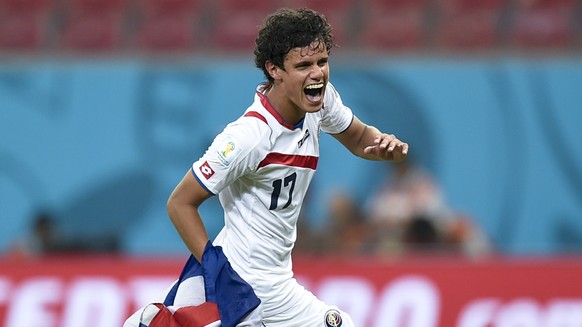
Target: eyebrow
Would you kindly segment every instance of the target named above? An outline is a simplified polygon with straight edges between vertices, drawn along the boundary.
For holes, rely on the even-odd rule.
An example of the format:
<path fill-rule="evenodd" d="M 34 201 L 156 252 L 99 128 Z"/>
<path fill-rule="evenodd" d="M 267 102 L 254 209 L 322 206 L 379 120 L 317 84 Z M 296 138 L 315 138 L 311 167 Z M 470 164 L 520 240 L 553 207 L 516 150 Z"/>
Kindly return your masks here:
<path fill-rule="evenodd" d="M 304 60 L 300 61 L 294 64 L 294 67 L 308 66 L 312 64 L 312 62 L 308 60 Z"/>
<path fill-rule="evenodd" d="M 292 66 L 296 67 L 307 66 L 312 64 L 314 62 L 311 60 L 301 60 L 299 61 Z M 328 62 L 329 60 L 329 56 L 325 56 L 327 57 L 318 58 L 320 59 L 316 60 L 316 63 L 322 62 Z"/>

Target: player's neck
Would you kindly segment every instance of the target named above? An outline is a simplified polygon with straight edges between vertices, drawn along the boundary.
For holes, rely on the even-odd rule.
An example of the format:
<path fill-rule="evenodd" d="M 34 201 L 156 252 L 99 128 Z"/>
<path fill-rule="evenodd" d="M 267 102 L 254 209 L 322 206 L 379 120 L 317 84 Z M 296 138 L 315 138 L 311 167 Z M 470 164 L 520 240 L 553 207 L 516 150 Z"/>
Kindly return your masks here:
<path fill-rule="evenodd" d="M 297 106 L 292 101 L 273 86 L 271 86 L 265 93 L 273 109 L 277 111 L 286 122 L 292 125 L 296 125 L 301 122 L 304 118 L 306 113 Z"/>

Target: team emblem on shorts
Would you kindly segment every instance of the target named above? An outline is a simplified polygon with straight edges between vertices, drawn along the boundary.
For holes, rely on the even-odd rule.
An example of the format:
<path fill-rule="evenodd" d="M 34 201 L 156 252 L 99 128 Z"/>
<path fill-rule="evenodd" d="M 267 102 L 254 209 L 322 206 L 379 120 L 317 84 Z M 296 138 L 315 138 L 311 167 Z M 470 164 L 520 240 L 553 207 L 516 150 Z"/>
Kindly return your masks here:
<path fill-rule="evenodd" d="M 339 311 L 334 309 L 333 309 L 326 311 L 325 318 L 325 326 L 328 327 L 338 327 L 342 326 L 342 319 L 341 315 Z"/>

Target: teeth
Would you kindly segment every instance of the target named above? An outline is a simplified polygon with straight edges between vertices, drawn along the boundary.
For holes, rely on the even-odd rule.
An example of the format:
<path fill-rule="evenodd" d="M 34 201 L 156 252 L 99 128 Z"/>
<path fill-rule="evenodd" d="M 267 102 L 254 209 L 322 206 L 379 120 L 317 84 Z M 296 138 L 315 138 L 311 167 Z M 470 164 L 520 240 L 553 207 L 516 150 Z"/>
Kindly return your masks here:
<path fill-rule="evenodd" d="M 315 84 L 309 85 L 305 88 L 307 89 L 316 89 L 321 88 L 323 87 L 323 83 L 318 83 L 320 84 Z"/>

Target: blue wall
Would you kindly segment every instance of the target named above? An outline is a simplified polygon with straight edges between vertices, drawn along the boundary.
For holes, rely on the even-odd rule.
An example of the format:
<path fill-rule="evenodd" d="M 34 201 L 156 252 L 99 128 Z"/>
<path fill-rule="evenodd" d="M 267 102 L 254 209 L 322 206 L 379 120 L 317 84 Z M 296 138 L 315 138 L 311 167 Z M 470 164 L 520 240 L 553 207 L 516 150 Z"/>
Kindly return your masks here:
<path fill-rule="evenodd" d="M 227 122 L 238 117 L 251 102 L 256 84 L 262 81 L 262 74 L 248 60 L 171 62 L 119 61 L 16 61 L 0 63 L 0 252 L 29 231 L 33 215 L 39 207 L 55 211 L 62 233 L 91 236 L 112 233 L 120 233 L 123 249 L 133 253 L 161 253 L 185 250 L 165 213 L 165 202 L 173 187 Z M 556 60 L 516 60 L 507 58 L 483 60 L 423 59 L 413 60 L 393 59 L 352 66 L 353 60 L 332 62 L 331 80 L 343 95 L 344 100 L 361 119 L 393 132 L 411 143 L 411 155 L 435 176 L 444 189 L 447 200 L 452 207 L 474 217 L 502 251 L 515 254 L 546 254 L 582 250 L 582 61 L 570 59 Z M 330 137 L 324 134 L 319 167 L 312 188 L 308 214 L 315 229 L 325 220 L 327 197 L 334 188 L 350 189 L 362 202 L 371 193 L 386 170 L 385 164 L 355 159 Z M 213 200 L 202 208 L 211 236 L 215 235 L 223 223 L 218 201 Z"/>

